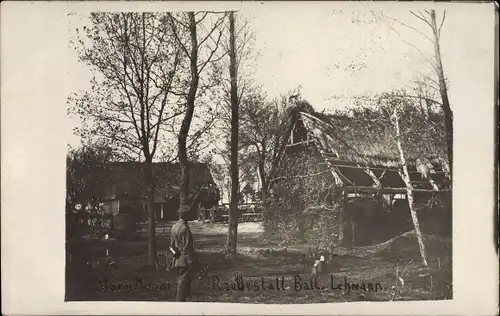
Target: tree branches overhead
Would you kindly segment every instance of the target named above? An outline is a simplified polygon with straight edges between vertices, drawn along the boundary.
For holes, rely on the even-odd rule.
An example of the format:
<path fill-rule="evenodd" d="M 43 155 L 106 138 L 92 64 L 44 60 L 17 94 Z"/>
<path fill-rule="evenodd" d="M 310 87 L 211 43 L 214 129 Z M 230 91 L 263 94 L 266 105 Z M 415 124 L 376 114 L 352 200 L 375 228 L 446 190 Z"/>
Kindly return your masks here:
<path fill-rule="evenodd" d="M 431 29 L 432 35 L 428 36 L 416 28 L 391 17 L 389 19 L 398 23 L 403 26 L 416 32 L 431 42 L 433 47 L 433 54 L 431 58 L 427 57 L 419 48 L 412 43 L 403 40 L 403 42 L 414 48 L 429 64 L 432 68 L 436 76 L 436 80 L 429 78 L 427 78 L 437 85 L 435 89 L 439 91 L 441 99 L 440 103 L 444 112 L 444 119 L 446 127 L 446 140 L 447 152 L 450 168 L 452 170 L 453 162 L 453 112 L 451 108 L 448 96 L 448 86 L 443 67 L 441 48 L 440 44 L 442 28 L 446 19 L 446 10 L 443 11 L 442 18 L 438 18 L 436 11 L 432 9 L 433 10 L 415 11 L 410 11 L 410 14 Z M 391 29 L 401 36 L 401 34 L 390 24 Z"/>
<path fill-rule="evenodd" d="M 156 258 L 154 216 L 153 210 L 155 191 L 153 165 L 153 160 L 172 160 L 178 158 L 181 165 L 181 204 L 187 204 L 189 181 L 188 149 L 195 154 L 201 145 L 200 138 L 212 128 L 216 116 L 214 102 L 207 102 L 195 117 L 195 100 L 203 101 L 220 82 L 220 68 L 216 65 L 224 56 L 223 50 L 219 49 L 223 32 L 223 23 L 227 13 L 178 13 L 92 13 L 88 24 L 78 31 L 75 47 L 81 62 L 87 65 L 94 74 L 90 89 L 73 95 L 69 98 L 70 112 L 81 119 L 83 125 L 75 131 L 86 141 L 98 139 L 111 145 L 129 161 L 141 161 L 147 186 L 148 234 L 149 238 L 148 249 L 150 264 L 154 264 Z M 173 141 L 177 137 L 178 151 Z M 193 121 L 196 129 L 190 129 Z"/>
<path fill-rule="evenodd" d="M 160 129 L 163 124 L 183 113 L 183 109 L 179 106 L 176 93 L 182 85 L 182 74 L 185 67 L 179 48 L 172 39 L 170 26 L 164 23 L 163 14 L 153 13 L 92 13 L 89 25 L 78 31 L 78 40 L 75 47 L 81 61 L 89 66 L 95 73 L 90 90 L 70 97 L 71 111 L 82 119 L 84 125 L 78 132 L 85 137 L 98 136 L 109 139 L 117 147 L 123 148 L 130 147 L 130 156 L 141 155 L 150 160 L 154 157 L 160 142 Z"/>
<path fill-rule="evenodd" d="M 160 159 L 174 160 L 172 137 L 177 138 L 179 120 L 186 111 L 186 103 L 193 80 L 192 70 L 196 69 L 197 90 L 191 92 L 191 98 L 213 98 L 215 88 L 221 83 L 221 67 L 216 64 L 227 54 L 221 47 L 224 31 L 224 22 L 227 12 L 198 12 L 192 14 L 192 22 L 189 13 L 92 13 L 88 24 L 81 29 L 77 29 L 77 38 L 73 45 L 81 62 L 89 66 L 94 75 L 90 89 L 73 94 L 68 101 L 70 107 L 69 112 L 81 119 L 83 125 L 75 131 L 84 139 L 97 138 L 109 140 L 116 148 L 124 151 L 125 159 L 153 159 L 158 152 Z M 199 147 L 200 137 L 211 129 L 214 123 L 218 106 L 212 103 L 202 108 L 194 115 L 195 129 L 189 135 L 191 147 Z M 191 45 L 193 26 L 196 30 L 195 46 Z M 191 60 L 196 60 L 194 66 Z"/>
<path fill-rule="evenodd" d="M 227 12 L 214 13 L 210 12 L 198 12 L 192 14 L 191 19 L 189 13 L 168 13 L 168 20 L 173 32 L 174 37 L 188 59 L 197 59 L 196 67 L 199 76 L 209 63 L 215 63 L 223 58 L 226 53 L 219 49 L 224 32 L 222 26 L 228 14 Z M 186 34 L 191 31 L 192 27 L 197 28 L 197 34 L 201 38 L 196 38 L 196 42 L 194 46 L 189 45 L 190 40 Z M 218 55 L 215 54 L 224 52 Z"/>

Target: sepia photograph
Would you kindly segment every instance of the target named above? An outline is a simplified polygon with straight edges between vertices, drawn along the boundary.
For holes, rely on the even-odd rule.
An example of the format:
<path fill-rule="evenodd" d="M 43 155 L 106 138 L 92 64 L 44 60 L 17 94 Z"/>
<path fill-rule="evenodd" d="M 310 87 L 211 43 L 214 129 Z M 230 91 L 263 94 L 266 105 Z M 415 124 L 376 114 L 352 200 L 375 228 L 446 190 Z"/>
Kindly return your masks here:
<path fill-rule="evenodd" d="M 69 44 L 83 75 L 76 82 L 81 83 L 68 98 L 68 114 L 75 120 L 75 142 L 68 149 L 67 166 L 66 300 L 200 301 L 204 302 L 287 303 L 418 300 L 452 300 L 452 211 L 453 112 L 449 96 L 446 60 L 440 49 L 455 20 L 445 10 L 381 11 L 365 10 L 350 11 L 334 10 L 305 25 L 297 25 L 292 12 L 286 15 L 281 28 L 273 27 L 274 14 L 247 14 L 243 11 L 151 12 L 93 12 L 86 16 L 73 13 Z M 287 87 L 285 76 L 295 75 L 294 70 L 304 78 Z M 324 63 L 307 66 L 311 58 L 324 59 Z M 276 60 L 273 66 L 262 69 L 263 61 Z M 376 78 L 382 71 L 395 73 Z M 264 32 L 274 33 L 272 43 Z"/>
<path fill-rule="evenodd" d="M 494 315 L 498 299 L 498 237 L 493 238 L 498 190 L 494 136 L 498 118 L 498 71 L 494 40 L 498 41 L 498 8 L 494 4 L 341 2 L 179 2 L 133 1 L 18 3 L 2 3 L 2 185 L 2 287 L 3 315 L 99 314 L 176 315 L 279 314 Z"/>

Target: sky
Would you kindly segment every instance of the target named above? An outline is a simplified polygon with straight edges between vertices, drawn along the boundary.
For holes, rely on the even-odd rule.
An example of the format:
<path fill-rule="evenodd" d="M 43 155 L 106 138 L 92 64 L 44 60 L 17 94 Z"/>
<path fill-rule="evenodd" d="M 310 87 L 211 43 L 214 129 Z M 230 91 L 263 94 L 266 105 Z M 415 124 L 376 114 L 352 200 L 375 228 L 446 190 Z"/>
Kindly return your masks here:
<path fill-rule="evenodd" d="M 257 34 L 253 49 L 261 53 L 253 63 L 254 82 L 262 86 L 269 96 L 277 96 L 300 86 L 303 99 L 307 100 L 318 110 L 330 110 L 347 106 L 348 98 L 332 99 L 333 95 L 339 97 L 390 91 L 407 86 L 420 74 L 428 74 L 432 71 L 425 59 L 433 56 L 433 45 L 424 35 L 432 37 L 430 27 L 410 14 L 408 6 L 369 6 L 365 9 L 356 7 L 311 5 L 298 3 L 279 11 L 276 5 L 243 7 L 239 12 L 239 16 L 250 20 L 252 30 Z M 445 74 L 449 83 L 449 95 L 452 107 L 467 88 L 467 73 L 463 71 L 465 67 L 472 71 L 481 71 L 474 68 L 474 63 L 491 55 L 491 45 L 481 34 L 491 34 L 491 25 L 483 23 L 485 10 L 465 10 L 460 6 L 446 7 L 446 16 L 441 37 L 441 49 Z M 76 53 L 69 48 L 68 65 L 70 91 L 87 88 L 92 75 L 85 65 L 78 63 Z M 69 18 L 69 38 L 74 36 L 74 29 L 86 23 L 86 13 L 77 13 Z M 76 136 L 70 135 L 69 144 L 76 145 L 80 141 Z M 381 20 L 374 20 L 372 10 L 386 17 Z M 437 7 L 438 19 L 442 17 L 443 8 Z M 72 119 L 70 125 L 76 126 L 79 121 Z"/>

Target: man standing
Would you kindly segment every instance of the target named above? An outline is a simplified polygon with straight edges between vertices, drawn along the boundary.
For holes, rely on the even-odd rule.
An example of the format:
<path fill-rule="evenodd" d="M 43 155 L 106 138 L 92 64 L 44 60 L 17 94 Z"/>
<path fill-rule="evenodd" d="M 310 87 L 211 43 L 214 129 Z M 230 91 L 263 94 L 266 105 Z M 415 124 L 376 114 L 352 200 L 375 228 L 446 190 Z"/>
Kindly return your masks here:
<path fill-rule="evenodd" d="M 180 219 L 176 222 L 172 228 L 171 235 L 171 240 L 170 247 L 174 255 L 172 266 L 178 271 L 176 301 L 186 301 L 191 295 L 190 287 L 191 283 L 191 279 L 195 269 L 198 264 L 198 259 L 194 247 L 193 238 L 188 223 L 187 216 L 189 213 L 189 206 L 181 206 L 178 211 Z"/>

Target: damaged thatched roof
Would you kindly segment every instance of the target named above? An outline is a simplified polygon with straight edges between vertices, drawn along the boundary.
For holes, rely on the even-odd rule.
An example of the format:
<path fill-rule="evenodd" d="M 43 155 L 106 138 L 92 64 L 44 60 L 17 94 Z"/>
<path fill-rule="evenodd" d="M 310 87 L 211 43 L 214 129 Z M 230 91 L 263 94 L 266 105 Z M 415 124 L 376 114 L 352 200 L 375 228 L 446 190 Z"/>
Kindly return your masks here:
<path fill-rule="evenodd" d="M 374 187 L 391 188 L 405 188 L 405 185 L 399 173 L 401 164 L 394 130 L 389 126 L 366 117 L 361 118 L 345 115 L 332 115 L 314 112 L 313 113 L 299 112 L 295 119 L 295 127 L 292 133 L 295 140 L 303 141 L 306 136 L 308 142 L 313 142 L 320 151 L 323 157 L 343 183 L 347 186 L 366 188 Z M 444 140 L 439 137 L 431 137 L 426 133 L 419 134 L 407 126 L 403 126 L 403 133 L 405 157 L 409 168 L 411 180 L 415 189 L 430 190 L 442 189 L 448 187 L 449 169 L 447 164 Z"/>
<path fill-rule="evenodd" d="M 359 163 L 363 165 L 367 164 L 377 166 L 391 166 L 395 167 L 400 165 L 400 160 L 395 138 L 395 133 L 386 127 L 383 127 L 376 123 L 364 120 L 357 120 L 352 117 L 319 113 L 310 114 L 301 112 L 300 119 L 308 131 L 312 132 L 319 142 L 323 151 L 330 153 L 336 156 L 340 159 Z M 438 141 L 435 139 L 424 139 L 420 142 L 408 142 L 404 144 L 405 155 L 409 165 L 415 166 L 418 159 L 423 162 L 429 162 L 440 169 L 445 160 L 445 150 L 444 143 Z"/>

